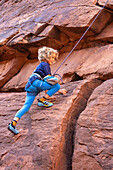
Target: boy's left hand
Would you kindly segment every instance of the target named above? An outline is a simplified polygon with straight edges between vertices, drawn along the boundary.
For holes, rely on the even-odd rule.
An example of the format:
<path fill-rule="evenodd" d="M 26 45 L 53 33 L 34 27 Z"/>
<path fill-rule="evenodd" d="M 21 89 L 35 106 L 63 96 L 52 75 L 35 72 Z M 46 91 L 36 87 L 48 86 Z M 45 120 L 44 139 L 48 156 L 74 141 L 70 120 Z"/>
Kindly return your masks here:
<path fill-rule="evenodd" d="M 66 95 L 67 93 L 66 89 L 60 89 L 58 92 L 62 94 Z"/>

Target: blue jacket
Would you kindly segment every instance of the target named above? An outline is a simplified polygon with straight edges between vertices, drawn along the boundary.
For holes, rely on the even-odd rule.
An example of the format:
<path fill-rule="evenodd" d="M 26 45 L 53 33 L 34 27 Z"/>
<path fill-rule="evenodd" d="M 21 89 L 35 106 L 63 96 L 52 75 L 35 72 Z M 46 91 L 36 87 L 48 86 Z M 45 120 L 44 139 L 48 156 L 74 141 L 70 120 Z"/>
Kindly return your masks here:
<path fill-rule="evenodd" d="M 36 68 L 34 71 L 34 73 L 37 73 L 38 74 L 43 78 L 49 74 L 51 75 L 51 71 L 49 63 L 43 62 L 41 62 Z"/>
<path fill-rule="evenodd" d="M 36 68 L 33 73 L 35 73 L 31 75 L 25 87 L 25 90 L 29 92 L 38 92 L 41 90 L 39 89 L 38 88 L 33 86 L 32 84 L 34 80 L 39 79 L 40 80 L 49 74 L 51 75 L 51 71 L 50 66 L 49 64 L 45 62 L 41 62 Z M 39 75 L 34 74 L 36 73 Z"/>

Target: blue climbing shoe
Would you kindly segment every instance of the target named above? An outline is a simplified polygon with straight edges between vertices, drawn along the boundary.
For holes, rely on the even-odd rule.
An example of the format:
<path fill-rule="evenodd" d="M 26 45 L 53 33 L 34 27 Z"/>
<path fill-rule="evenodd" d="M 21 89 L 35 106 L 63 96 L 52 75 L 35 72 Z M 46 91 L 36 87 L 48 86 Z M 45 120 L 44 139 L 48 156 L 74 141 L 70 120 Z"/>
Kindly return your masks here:
<path fill-rule="evenodd" d="M 15 134 L 15 135 L 19 134 L 19 131 L 15 128 L 17 127 L 15 127 L 10 123 L 8 126 L 8 130 Z"/>
<path fill-rule="evenodd" d="M 53 103 L 52 103 L 45 101 L 38 100 L 38 106 L 49 107 L 53 106 Z"/>

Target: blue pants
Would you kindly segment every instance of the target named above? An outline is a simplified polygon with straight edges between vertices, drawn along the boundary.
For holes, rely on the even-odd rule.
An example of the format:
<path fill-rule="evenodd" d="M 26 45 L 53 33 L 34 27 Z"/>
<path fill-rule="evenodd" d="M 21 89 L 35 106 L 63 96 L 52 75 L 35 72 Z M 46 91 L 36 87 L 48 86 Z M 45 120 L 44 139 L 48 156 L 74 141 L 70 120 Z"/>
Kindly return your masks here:
<path fill-rule="evenodd" d="M 45 82 L 41 80 L 36 79 L 33 83 L 28 89 L 25 102 L 24 106 L 16 113 L 15 117 L 18 117 L 19 119 L 28 111 L 29 111 L 30 108 L 35 98 L 39 92 L 37 90 L 38 86 L 40 90 L 40 91 L 47 90 L 49 91 L 47 93 L 50 97 L 57 92 L 60 88 L 60 85 L 58 83 L 54 85 L 51 85 L 46 82 Z"/>

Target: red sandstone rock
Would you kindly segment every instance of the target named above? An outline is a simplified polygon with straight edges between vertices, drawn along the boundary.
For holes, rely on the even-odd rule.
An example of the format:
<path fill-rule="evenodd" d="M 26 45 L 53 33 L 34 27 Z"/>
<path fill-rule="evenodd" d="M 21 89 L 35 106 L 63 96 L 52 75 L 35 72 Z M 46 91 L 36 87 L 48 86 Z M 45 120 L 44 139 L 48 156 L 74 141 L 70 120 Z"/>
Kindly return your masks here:
<path fill-rule="evenodd" d="M 95 89 L 89 100 L 86 108 L 81 114 L 77 123 L 76 133 L 75 138 L 75 144 L 74 149 L 73 162 L 72 166 L 74 170 L 80 169 L 80 170 L 84 168 L 89 169 L 90 161 L 95 166 L 91 168 L 95 170 L 98 169 L 112 169 L 113 165 L 113 154 L 112 150 L 113 142 L 113 95 L 113 79 L 110 79 Z M 100 168 L 99 166 L 100 163 Z"/>
<path fill-rule="evenodd" d="M 1 45 L 7 45 L 11 46 L 16 49 L 20 52 L 29 52 L 29 48 L 36 45 L 38 49 L 40 45 L 41 46 L 46 45 L 53 47 L 57 49 L 62 49 L 63 45 L 68 45 L 71 49 L 73 46 L 73 42 L 71 45 L 71 41 L 75 41 L 80 38 L 90 22 L 100 9 L 100 7 L 96 7 L 91 1 L 84 1 L 84 3 L 81 1 L 64 1 L 60 2 L 46 1 L 42 2 L 33 0 L 29 2 L 30 1 L 24 0 L 26 1 L 5 1 L 1 2 L 1 7 L 0 5 L 1 10 L 0 31 Z M 112 13 L 108 12 L 104 10 L 97 19 L 87 34 L 86 37 L 93 35 L 96 33 L 100 33 L 105 27 L 112 19 Z M 62 34 L 64 35 L 65 39 L 62 38 Z M 48 29 L 49 27 L 53 28 L 52 30 Z M 99 23 L 101 19 L 101 24 Z M 6 53 L 4 51 L 4 56 Z M 34 55 L 34 59 L 35 57 L 37 55 Z M 1 47 L 0 51 L 2 51 Z M 61 44 L 60 42 L 61 39 Z"/>
<path fill-rule="evenodd" d="M 36 99 L 30 110 L 18 124 L 21 135 L 14 136 L 7 130 L 7 126 L 10 121 L 18 110 L 23 106 L 25 98 L 25 93 L 0 93 L 0 122 L 1 126 L 0 133 L 0 169 L 23 169 L 44 170 L 48 169 L 63 170 L 71 169 L 76 170 L 89 169 L 93 170 L 112 169 L 113 165 L 112 140 L 112 103 L 112 79 L 100 85 L 101 81 L 96 79 L 100 79 L 103 81 L 113 77 L 113 53 L 112 49 L 113 37 L 113 16 L 113 1 L 111 0 L 107 5 L 75 50 L 58 71 L 63 78 L 65 84 L 61 86 L 66 88 L 68 92 L 66 96 L 56 94 L 57 99 L 53 101 L 54 106 L 48 109 L 38 108 Z M 101 9 L 106 1 L 99 1 L 99 5 L 94 6 L 93 1 L 70 0 L 62 1 L 55 1 L 49 0 L 43 1 L 29 0 L 2 0 L 0 3 L 0 12 L 1 16 L 0 23 L 0 75 L 1 77 L 0 86 L 3 86 L 2 91 L 23 91 L 28 78 L 37 65 L 37 51 L 40 46 L 49 46 L 59 50 L 60 54 L 60 58 L 52 67 L 53 74 L 86 30 L 94 18 Z M 82 81 L 75 81 L 81 79 L 90 79 Z M 87 104 L 87 99 L 92 95 Z M 74 130 L 77 122 L 77 130 Z M 74 155 L 73 152 L 73 144 L 74 146 Z M 28 60 L 26 63 L 26 56 Z M 92 93 L 95 88 L 94 94 Z M 71 83 L 65 83 L 72 81 Z"/>
<path fill-rule="evenodd" d="M 53 169 L 57 168 L 56 165 L 56 161 L 63 148 L 59 148 L 61 144 L 65 146 L 65 141 L 69 140 L 71 145 L 70 137 L 71 137 L 71 126 L 70 124 L 73 117 L 72 112 L 67 110 L 73 107 L 76 100 L 78 101 L 73 109 L 77 109 L 75 108 L 78 107 L 77 112 L 79 115 L 80 110 L 84 108 L 87 100 L 91 93 L 94 88 L 100 84 L 100 81 L 95 80 L 93 81 L 82 81 L 67 83 L 61 87 L 67 89 L 67 94 L 66 96 L 56 93 L 56 100 L 53 100 L 54 106 L 50 108 L 41 108 L 37 106 L 37 101 L 36 99 L 30 110 L 18 123 L 17 127 L 20 131 L 20 135 L 15 136 L 8 131 L 7 128 L 8 123 L 10 122 L 17 111 L 23 106 L 25 98 L 25 93 L 0 93 L 0 122 L 1 126 L 0 133 L 1 150 L 0 155 L 1 157 L 0 168 L 9 168 L 16 169 L 17 167 L 21 169 L 45 169 L 43 170 L 49 169 Z M 67 162 L 65 162 L 62 160 L 65 163 L 64 166 L 68 167 Z M 70 161 L 70 155 L 67 155 L 67 156 Z M 42 96 L 43 94 L 42 92 L 38 98 Z M 80 104 L 83 104 L 81 109 Z M 62 138 L 66 138 L 63 141 Z"/>
<path fill-rule="evenodd" d="M 25 63 L 24 67 L 21 68 L 20 72 L 9 81 L 7 81 L 9 82 L 5 84 L 1 90 L 4 91 L 8 91 L 8 90 L 12 91 L 12 90 L 16 91 L 15 90 L 19 91 L 23 91 L 24 88 L 28 80 L 28 79 L 36 67 L 36 66 L 40 63 L 36 60 L 29 61 L 29 60 Z"/>
<path fill-rule="evenodd" d="M 6 83 L 14 76 L 16 75 L 25 63 L 27 61 L 26 58 L 15 58 L 9 61 L 6 60 L 6 61 L 1 62 L 0 73 L 0 88 Z"/>
<path fill-rule="evenodd" d="M 91 48 L 87 49 L 81 49 L 83 50 L 73 52 L 58 71 L 57 73 L 58 73 L 63 77 L 63 81 L 64 83 L 69 82 L 75 80 L 79 80 L 84 78 L 91 79 L 97 78 L 99 79 L 106 80 L 113 77 L 113 63 L 112 65 L 113 58 L 113 54 L 112 56 L 113 50 L 113 45 L 107 45 L 107 46 Z M 5 91 L 16 89 L 17 91 L 20 89 L 24 89 L 25 85 L 27 82 L 28 78 L 31 74 L 38 64 L 37 60 L 32 61 L 32 60 L 27 62 L 25 66 L 21 69 L 20 73 L 14 77 L 0 90 Z M 68 54 L 69 53 L 66 53 L 62 55 L 56 63 L 52 65 L 52 72 L 53 74 L 63 61 Z"/>
<path fill-rule="evenodd" d="M 17 57 L 27 57 L 31 59 L 37 58 L 37 51 L 40 46 L 47 45 L 56 49 L 59 49 L 59 52 L 62 53 L 70 51 L 87 28 L 90 23 L 101 8 L 101 7 L 95 5 L 90 1 L 84 1 L 84 3 L 81 1 L 67 1 L 57 2 L 47 1 L 41 2 L 32 0 L 32 3 L 27 1 L 2 1 L 0 8 L 2 8 L 0 24 L 0 33 L 1 40 L 0 55 L 1 61 L 11 59 Z M 111 78 L 112 76 L 112 65 L 109 64 L 105 65 L 104 69 L 100 69 L 101 65 L 98 66 L 99 72 L 98 70 L 96 76 L 93 70 L 95 70 L 95 65 L 92 71 L 88 66 L 92 64 L 89 61 L 92 55 L 88 54 L 87 60 L 84 64 L 86 57 L 80 57 L 86 54 L 93 50 L 91 48 L 87 53 L 87 50 L 73 53 L 62 68 L 59 70 L 61 75 L 63 76 L 64 82 L 68 82 L 73 80 L 80 79 L 80 77 L 87 78 L 97 77 L 103 79 Z M 85 36 L 85 39 L 80 42 L 76 49 L 80 49 L 95 46 L 95 44 L 102 46 L 103 44 L 106 45 L 108 41 L 112 42 L 112 15 L 112 11 L 110 12 L 103 10 L 92 26 Z M 12 74 L 12 80 L 7 83 L 2 90 L 16 89 L 23 89 L 27 79 L 20 79 L 20 72 L 14 79 Z M 64 53 L 60 58 L 60 59 L 54 67 L 53 72 L 59 65 L 64 58 Z M 112 9 L 112 5 L 108 4 L 108 8 Z M 23 76 L 25 70 L 22 74 L 22 72 L 26 66 L 20 71 Z M 94 35 L 100 32 L 100 35 L 94 36 Z M 106 67 L 111 69 L 106 71 Z M 102 55 L 99 51 L 98 55 Z M 94 62 L 98 62 L 94 58 Z M 110 22 L 111 25 L 107 27 Z M 74 56 L 75 53 L 78 57 Z M 89 69 L 88 72 L 85 68 Z M 6 17 L 8 12 L 8 18 Z M 109 49 L 111 52 L 111 47 Z M 83 63 L 81 67 L 81 62 Z M 103 78 L 103 73 L 105 76 Z M 7 79 L 4 81 L 7 82 Z M 101 39 L 102 41 L 100 45 Z M 112 55 L 110 58 L 112 59 Z M 15 84 L 12 83 L 15 82 Z"/>

